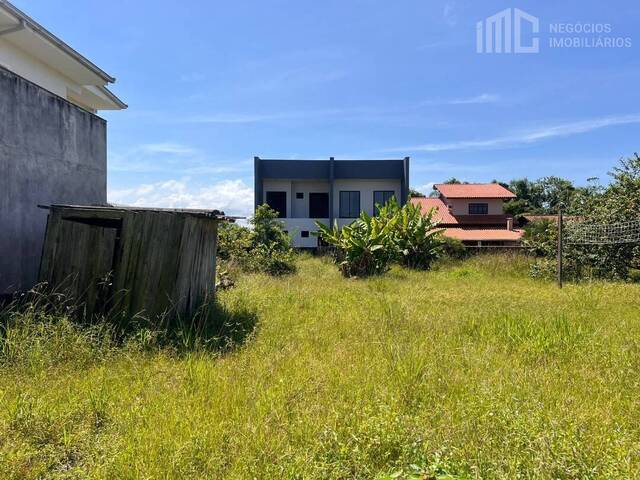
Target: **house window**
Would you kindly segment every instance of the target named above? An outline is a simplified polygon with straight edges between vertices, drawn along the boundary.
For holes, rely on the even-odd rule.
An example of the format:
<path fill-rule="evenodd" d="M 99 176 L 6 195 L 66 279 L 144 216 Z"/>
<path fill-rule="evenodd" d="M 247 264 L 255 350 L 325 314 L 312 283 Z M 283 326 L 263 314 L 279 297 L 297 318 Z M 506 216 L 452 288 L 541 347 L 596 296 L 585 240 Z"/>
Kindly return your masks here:
<path fill-rule="evenodd" d="M 304 192 L 297 192 L 296 195 L 296 199 L 303 199 L 304 197 Z"/>
<path fill-rule="evenodd" d="M 329 193 L 309 193 L 309 218 L 329 218 Z"/>
<path fill-rule="evenodd" d="M 472 215 L 484 215 L 488 214 L 488 204 L 486 203 L 469 203 L 469 214 Z"/>
<path fill-rule="evenodd" d="M 301 237 L 304 238 L 309 238 L 309 231 L 301 231 Z"/>
<path fill-rule="evenodd" d="M 287 218 L 287 207 L 286 192 L 268 191 L 266 194 L 266 202 L 272 209 L 277 211 L 279 218 Z"/>
<path fill-rule="evenodd" d="M 340 191 L 339 204 L 339 210 L 340 218 L 357 218 L 360 213 L 360 191 Z"/>
<path fill-rule="evenodd" d="M 383 206 L 395 196 L 395 191 L 373 191 L 373 210 L 375 216 L 378 212 L 378 206 Z"/>

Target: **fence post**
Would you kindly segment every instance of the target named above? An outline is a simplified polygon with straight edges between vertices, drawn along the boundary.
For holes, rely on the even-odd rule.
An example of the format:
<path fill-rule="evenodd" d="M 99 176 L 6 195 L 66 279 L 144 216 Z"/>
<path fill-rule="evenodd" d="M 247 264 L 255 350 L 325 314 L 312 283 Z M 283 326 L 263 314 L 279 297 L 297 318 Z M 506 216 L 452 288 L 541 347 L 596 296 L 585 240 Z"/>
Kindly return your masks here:
<path fill-rule="evenodd" d="M 564 205 L 560 204 L 558 210 L 558 235 L 557 258 L 557 279 L 558 287 L 561 288 L 563 287 L 563 206 Z"/>

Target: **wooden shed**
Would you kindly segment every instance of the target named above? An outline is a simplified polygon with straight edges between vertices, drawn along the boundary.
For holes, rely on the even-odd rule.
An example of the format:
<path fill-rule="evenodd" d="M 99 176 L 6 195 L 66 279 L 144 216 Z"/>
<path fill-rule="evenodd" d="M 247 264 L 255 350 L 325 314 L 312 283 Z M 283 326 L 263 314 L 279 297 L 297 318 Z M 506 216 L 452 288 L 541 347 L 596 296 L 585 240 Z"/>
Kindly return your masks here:
<path fill-rule="evenodd" d="M 40 268 L 40 280 L 71 295 L 84 306 L 87 316 L 107 314 L 127 320 L 138 314 L 153 320 L 165 315 L 168 320 L 188 317 L 206 300 L 215 294 L 217 230 L 218 223 L 226 218 L 223 213 L 215 210 L 186 210 L 108 206 L 51 205 L 49 209 L 47 227 Z"/>

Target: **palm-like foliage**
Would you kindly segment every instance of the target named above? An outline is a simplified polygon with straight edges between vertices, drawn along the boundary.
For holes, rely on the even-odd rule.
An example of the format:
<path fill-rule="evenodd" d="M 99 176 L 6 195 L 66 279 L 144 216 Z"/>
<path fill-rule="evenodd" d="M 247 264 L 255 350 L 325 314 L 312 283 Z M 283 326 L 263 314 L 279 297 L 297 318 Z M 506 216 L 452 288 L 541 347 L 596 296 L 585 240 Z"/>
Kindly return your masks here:
<path fill-rule="evenodd" d="M 427 269 L 438 255 L 442 246 L 441 230 L 436 229 L 437 223 L 433 221 L 433 212 L 423 216 L 420 207 L 409 203 L 400 208 L 394 198 L 383 206 L 378 206 L 378 214 L 373 217 L 362 211 L 360 217 L 349 225 L 339 228 L 336 221 L 332 228 L 316 221 L 319 231 L 315 234 L 336 248 L 341 271 L 346 276 L 364 276 L 382 273 L 387 270 L 391 262 L 397 261 L 409 267 Z"/>
<path fill-rule="evenodd" d="M 437 229 L 437 222 L 433 220 L 434 209 L 432 209 L 424 216 L 419 205 L 408 203 L 401 208 L 396 207 L 394 231 L 395 242 L 401 263 L 411 268 L 424 269 L 429 269 L 434 260 L 438 258 L 443 246 L 442 229 Z"/>
<path fill-rule="evenodd" d="M 349 225 L 339 228 L 336 221 L 332 228 L 316 221 L 319 230 L 318 235 L 327 243 L 337 248 L 341 271 L 346 276 L 364 276 L 381 273 L 387 270 L 389 263 L 393 260 L 395 251 L 393 243 L 393 224 L 382 218 L 369 216 L 366 212 L 361 212 L 361 216 Z"/>

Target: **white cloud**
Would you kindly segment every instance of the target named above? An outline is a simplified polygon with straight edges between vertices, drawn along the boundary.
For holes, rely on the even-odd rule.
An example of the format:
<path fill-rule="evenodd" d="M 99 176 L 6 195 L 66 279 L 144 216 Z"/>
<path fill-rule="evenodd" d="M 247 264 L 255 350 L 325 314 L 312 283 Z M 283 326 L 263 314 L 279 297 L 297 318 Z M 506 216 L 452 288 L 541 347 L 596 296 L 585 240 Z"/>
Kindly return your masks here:
<path fill-rule="evenodd" d="M 418 187 L 412 187 L 416 190 L 427 196 L 429 196 L 432 191 L 433 191 L 434 182 L 430 182 L 425 184 L 417 186 Z"/>
<path fill-rule="evenodd" d="M 455 2 L 451 1 L 447 1 L 444 6 L 443 13 L 443 18 L 449 26 L 455 26 L 457 23 L 457 16 L 455 12 L 456 8 Z"/>
<path fill-rule="evenodd" d="M 413 163 L 411 168 L 412 172 L 435 172 L 440 173 L 461 172 L 468 173 L 470 172 L 479 173 L 491 171 L 496 166 L 492 164 L 482 164 L 476 163 L 471 165 L 463 163 L 457 163 L 416 159 Z"/>
<path fill-rule="evenodd" d="M 307 118 L 314 119 L 321 117 L 327 117 L 348 114 L 355 114 L 363 112 L 367 110 L 360 108 L 345 109 L 337 108 L 335 109 L 303 110 L 266 113 L 222 113 L 191 116 L 181 120 L 186 123 L 219 124 L 241 124 L 267 122 L 280 120 L 301 119 Z"/>
<path fill-rule="evenodd" d="M 108 195 L 108 202 L 116 204 L 138 206 L 168 208 L 184 208 L 215 209 L 224 211 L 227 215 L 249 216 L 253 210 L 254 202 L 253 188 L 249 186 L 239 179 L 233 180 L 223 180 L 209 186 L 201 187 L 192 186 L 190 178 L 185 178 L 180 180 L 172 180 L 148 184 L 143 184 L 132 188 L 109 190 Z"/>
<path fill-rule="evenodd" d="M 203 124 L 226 125 L 241 125 L 288 121 L 316 121 L 323 119 L 376 121 L 380 120 L 393 120 L 406 122 L 408 113 L 415 112 L 427 106 L 482 104 L 495 103 L 503 100 L 499 94 L 483 93 L 475 96 L 447 99 L 435 99 L 405 104 L 400 104 L 381 107 L 373 106 L 352 106 L 344 107 L 257 112 L 255 111 L 241 112 L 227 111 L 180 116 L 172 115 L 166 112 L 145 112 L 140 118 L 170 124 Z M 172 143 L 159 143 L 141 146 L 148 152 L 184 154 L 193 152 L 188 146 Z"/>
<path fill-rule="evenodd" d="M 479 104 L 496 103 L 502 100 L 499 94 L 483 93 L 482 94 L 470 97 L 465 97 L 450 99 L 437 99 L 424 101 L 419 104 L 425 106 L 434 105 L 458 105 Z"/>
<path fill-rule="evenodd" d="M 391 106 L 383 108 L 361 106 L 307 110 L 297 110 L 261 113 L 237 113 L 227 112 L 189 116 L 173 120 L 183 123 L 206 124 L 249 124 L 282 121 L 315 121 L 328 118 L 340 120 L 360 120 L 369 121 L 390 120 L 407 121 L 407 112 L 417 111 L 426 106 L 456 105 L 467 104 L 484 104 L 497 102 L 501 99 L 499 95 L 484 93 L 477 96 L 466 98 L 429 100 L 412 104 Z"/>
<path fill-rule="evenodd" d="M 634 124 L 640 123 L 640 114 L 629 114 L 631 115 L 613 116 L 547 126 L 516 132 L 511 135 L 484 139 L 455 141 L 446 143 L 432 143 L 394 148 L 383 150 L 387 152 L 404 152 L 408 151 L 433 152 L 486 149 L 510 148 L 525 144 L 530 144 L 547 139 L 559 137 L 565 137 L 588 132 L 611 126 Z"/>
<path fill-rule="evenodd" d="M 154 143 L 150 144 L 144 144 L 139 146 L 138 149 L 144 152 L 151 153 L 169 154 L 178 155 L 192 155 L 198 152 L 197 150 L 191 147 L 184 145 L 176 143 Z"/>
<path fill-rule="evenodd" d="M 260 114 L 249 113 L 220 113 L 216 114 L 198 115 L 185 118 L 183 122 L 190 123 L 215 124 L 238 124 L 255 123 L 281 119 L 286 118 L 291 118 L 296 114 L 286 113 Z"/>
<path fill-rule="evenodd" d="M 115 151 L 110 153 L 108 161 L 108 169 L 112 172 L 143 173 L 179 173 L 185 175 L 196 175 L 247 172 L 251 172 L 252 159 L 241 159 L 225 158 L 218 160 L 211 159 L 206 153 L 197 148 L 178 143 L 165 142 L 163 143 L 152 143 L 137 145 L 120 152 Z"/>
<path fill-rule="evenodd" d="M 447 102 L 447 103 L 452 105 L 473 104 L 477 104 L 494 103 L 500 101 L 500 96 L 496 94 L 483 93 L 483 94 L 477 96 L 465 98 L 454 99 Z"/>

